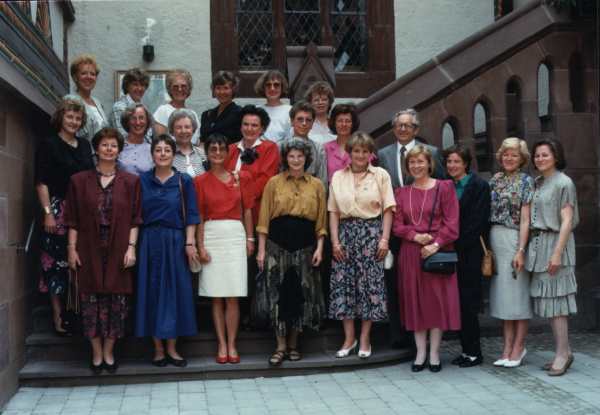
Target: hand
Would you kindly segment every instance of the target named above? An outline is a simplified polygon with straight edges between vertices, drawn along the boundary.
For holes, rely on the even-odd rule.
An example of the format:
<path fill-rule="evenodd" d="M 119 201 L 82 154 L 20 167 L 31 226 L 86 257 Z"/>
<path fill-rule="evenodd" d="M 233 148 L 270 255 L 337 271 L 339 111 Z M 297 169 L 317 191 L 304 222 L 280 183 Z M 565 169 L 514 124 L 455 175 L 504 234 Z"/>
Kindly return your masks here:
<path fill-rule="evenodd" d="M 439 251 L 439 245 L 434 243 L 432 244 L 426 245 L 422 247 L 421 251 L 421 255 L 423 259 L 427 258 L 432 255 Z"/>
<path fill-rule="evenodd" d="M 332 249 L 332 253 L 335 260 L 339 262 L 343 262 L 345 259 L 345 253 L 340 243 L 338 242 L 339 243 L 334 243 Z"/>
<path fill-rule="evenodd" d="M 195 246 L 186 246 L 185 251 L 188 258 L 188 262 L 190 263 L 194 261 L 199 261 L 198 251 L 197 250 Z"/>
<path fill-rule="evenodd" d="M 550 258 L 547 269 L 549 274 L 553 276 L 557 272 L 561 265 L 561 255 L 557 254 L 553 254 Z"/>
<path fill-rule="evenodd" d="M 247 240 L 246 243 L 247 256 L 249 257 L 253 254 L 255 249 L 255 245 L 254 241 Z"/>
<path fill-rule="evenodd" d="M 68 247 L 68 264 L 70 269 L 75 270 L 76 270 L 79 265 L 79 267 L 81 266 L 81 262 L 78 253 L 75 248 L 76 247 Z"/>
<path fill-rule="evenodd" d="M 199 254 L 199 259 L 202 264 L 206 264 L 210 262 L 211 260 L 211 258 L 209 254 L 204 246 L 202 246 L 198 248 Z"/>
<path fill-rule="evenodd" d="M 265 255 L 265 251 L 260 249 L 259 248 L 256 258 L 258 267 L 260 271 L 263 271 L 264 267 Z"/>
<path fill-rule="evenodd" d="M 124 268 L 128 268 L 134 266 L 136 262 L 136 258 L 135 247 L 130 245 L 127 250 L 124 257 Z"/>
<path fill-rule="evenodd" d="M 518 250 L 515 255 L 512 261 L 512 265 L 513 269 L 517 272 L 521 272 L 524 268 L 524 253 L 520 250 Z"/>
<path fill-rule="evenodd" d="M 56 231 L 57 226 L 55 216 L 51 213 L 44 216 L 44 228 L 45 232 L 52 234 L 54 234 Z"/>
<path fill-rule="evenodd" d="M 387 240 L 381 239 L 380 240 L 378 244 L 378 249 L 376 255 L 377 262 L 378 261 L 383 261 L 389 250 L 389 245 Z"/>
<path fill-rule="evenodd" d="M 322 260 L 322 249 L 317 248 L 314 253 L 312 259 L 312 263 L 313 267 L 318 267 L 320 264 Z"/>
<path fill-rule="evenodd" d="M 416 234 L 414 238 L 414 241 L 422 245 L 426 245 L 434 238 L 429 234 Z"/>

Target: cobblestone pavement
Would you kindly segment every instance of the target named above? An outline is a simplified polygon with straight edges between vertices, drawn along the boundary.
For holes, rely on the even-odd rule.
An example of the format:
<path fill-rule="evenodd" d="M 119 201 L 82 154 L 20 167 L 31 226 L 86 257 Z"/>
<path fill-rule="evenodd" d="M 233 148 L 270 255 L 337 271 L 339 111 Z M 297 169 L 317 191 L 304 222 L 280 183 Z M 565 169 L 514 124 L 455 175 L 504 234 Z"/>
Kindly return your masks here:
<path fill-rule="evenodd" d="M 552 339 L 550 334 L 531 335 L 528 339 L 528 353 L 524 365 L 516 369 L 496 369 L 490 364 L 500 353 L 502 344 L 499 337 L 482 339 L 486 364 L 465 370 L 452 366 L 447 362 L 457 353 L 459 347 L 456 341 L 445 342 L 443 356 L 444 369 L 437 375 L 428 371 L 412 374 L 409 363 L 337 373 L 273 378 L 173 382 L 167 383 L 63 388 L 21 388 L 4 409 L 2 415 L 53 414 L 135 415 L 142 414 L 220 414 L 260 415 L 331 414 L 400 414 L 404 415 L 421 414 L 536 414 L 550 415 L 555 414 L 600 414 L 600 332 L 578 332 L 571 335 L 576 360 L 566 376 L 551 378 L 539 368 L 552 354 Z"/>

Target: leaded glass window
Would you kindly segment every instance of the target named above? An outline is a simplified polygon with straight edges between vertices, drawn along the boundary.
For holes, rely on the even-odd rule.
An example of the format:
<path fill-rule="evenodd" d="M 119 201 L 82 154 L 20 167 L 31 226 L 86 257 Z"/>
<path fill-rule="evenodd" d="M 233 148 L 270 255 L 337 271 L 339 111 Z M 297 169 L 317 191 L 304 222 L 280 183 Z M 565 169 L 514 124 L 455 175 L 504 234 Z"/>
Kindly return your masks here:
<path fill-rule="evenodd" d="M 273 25 L 272 0 L 237 0 L 236 15 L 236 26 L 239 45 L 239 64 L 240 70 L 258 70 L 271 68 L 273 64 L 273 43 L 272 39 L 273 31 Z"/>
<path fill-rule="evenodd" d="M 335 63 L 336 72 L 345 71 L 363 71 L 367 66 L 367 46 L 368 42 L 367 29 L 366 0 L 331 0 L 331 26 L 334 38 L 335 56 Z"/>
<path fill-rule="evenodd" d="M 284 22 L 286 41 L 287 46 L 304 46 L 312 42 L 318 45 L 321 45 L 321 27 L 320 0 L 285 0 L 284 6 Z"/>

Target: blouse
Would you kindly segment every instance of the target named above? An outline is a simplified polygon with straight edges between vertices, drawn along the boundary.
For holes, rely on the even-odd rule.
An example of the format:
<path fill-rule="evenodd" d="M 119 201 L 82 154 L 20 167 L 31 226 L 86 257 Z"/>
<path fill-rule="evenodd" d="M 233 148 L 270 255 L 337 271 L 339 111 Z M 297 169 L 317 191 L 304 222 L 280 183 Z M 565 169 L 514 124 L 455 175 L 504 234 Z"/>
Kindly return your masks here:
<path fill-rule="evenodd" d="M 192 146 L 192 152 L 187 155 L 183 154 L 177 147 L 173 162 L 173 167 L 178 171 L 182 173 L 186 173 L 192 177 L 192 178 L 205 173 L 204 163 L 207 159 L 203 147 Z"/>
<path fill-rule="evenodd" d="M 86 124 L 81 127 L 76 134 L 78 138 L 85 138 L 90 144 L 95 134 L 101 129 L 109 126 L 109 121 L 107 116 L 106 116 L 101 103 L 98 99 L 92 96 L 91 98 L 95 105 L 88 105 L 85 101 L 78 93 L 66 95 L 64 98 L 75 99 L 80 101 L 84 104 L 86 111 Z"/>
<path fill-rule="evenodd" d="M 561 220 L 561 210 L 568 205 L 573 206 L 572 230 L 576 227 L 579 222 L 578 204 L 575 185 L 569 177 L 561 172 L 557 172 L 548 178 L 540 176 L 535 179 L 535 189 L 531 206 L 531 228 L 530 239 L 527 252 L 526 269 L 530 271 L 541 272 L 547 271 L 547 266 L 558 242 Z M 575 266 L 575 243 L 573 233 L 570 232 L 564 251 L 561 256 L 561 265 L 566 266 Z"/>
<path fill-rule="evenodd" d="M 509 176 L 502 172 L 498 172 L 490 179 L 491 201 L 490 223 L 497 224 L 510 228 L 519 229 L 520 225 L 520 217 L 522 205 L 530 204 L 533 196 L 533 179 L 525 173 L 519 172 Z"/>
<path fill-rule="evenodd" d="M 194 178 L 194 186 L 196 191 L 198 208 L 201 216 L 204 221 L 213 220 L 242 220 L 242 209 L 252 209 L 254 205 L 254 191 L 251 173 L 239 171 L 239 185 L 234 177 L 227 183 L 223 182 L 210 171 Z"/>
<path fill-rule="evenodd" d="M 275 106 L 261 105 L 260 107 L 266 111 L 270 118 L 270 122 L 268 127 L 265 131 L 263 135 L 268 139 L 275 142 L 278 142 L 283 140 L 290 135 L 291 128 L 290 113 L 291 105 L 287 104 L 280 104 L 282 105 Z"/>
<path fill-rule="evenodd" d="M 70 177 L 78 172 L 94 168 L 91 145 L 87 140 L 80 138 L 76 138 L 78 146 L 74 147 L 65 142 L 58 134 L 42 139 L 37 149 L 35 160 L 35 183 L 40 184 L 45 184 L 48 188 L 49 196 L 64 199 L 66 195 Z"/>
<path fill-rule="evenodd" d="M 307 173 L 298 178 L 293 177 L 286 171 L 271 178 L 264 189 L 258 222 L 256 229 L 258 233 L 268 234 L 270 221 L 278 217 L 288 215 L 303 218 L 315 222 L 315 232 L 318 237 L 327 235 L 326 222 L 325 189 L 320 181 Z"/>
<path fill-rule="evenodd" d="M 151 151 L 151 146 L 149 143 L 145 142 L 138 144 L 133 144 L 126 141 L 122 151 L 119 155 L 118 164 L 120 168 L 139 177 L 140 174 L 150 170 L 154 167 Z"/>
<path fill-rule="evenodd" d="M 168 122 L 171 115 L 176 109 L 171 103 L 167 103 L 158 107 L 154 113 L 153 116 L 155 122 L 160 124 L 168 129 Z M 196 120 L 198 127 L 194 132 L 192 136 L 192 144 L 198 144 L 200 135 L 200 122 L 197 113 L 189 108 L 184 108 L 192 113 Z"/>
<path fill-rule="evenodd" d="M 234 102 L 232 102 L 219 114 L 218 112 L 219 106 L 203 112 L 201 116 L 201 123 L 200 136 L 202 141 L 205 141 L 212 133 L 219 133 L 223 135 L 227 138 L 229 144 L 237 142 L 242 138 L 241 131 L 241 107 Z"/>
<path fill-rule="evenodd" d="M 335 172 L 342 169 L 351 164 L 351 160 L 350 156 L 344 148 L 340 153 L 340 147 L 336 139 L 330 141 L 323 145 L 323 148 L 325 152 L 327 161 L 327 168 L 328 180 L 330 183 Z M 370 158 L 370 163 L 377 159 L 376 155 L 372 154 Z"/>
<path fill-rule="evenodd" d="M 315 119 L 313 126 L 311 130 L 308 135 L 310 139 L 322 145 L 332 140 L 336 140 L 336 136 L 331 132 L 327 123 L 323 124 L 319 122 L 319 121 Z"/>
<path fill-rule="evenodd" d="M 328 210 L 332 212 L 338 212 L 341 219 L 350 218 L 370 219 L 381 216 L 382 212 L 390 208 L 395 208 L 396 204 L 389 174 L 382 168 L 369 165 L 367 171 L 361 175 L 357 183 L 354 182 L 356 177 L 349 166 L 335 173 L 331 182 L 328 203 Z"/>

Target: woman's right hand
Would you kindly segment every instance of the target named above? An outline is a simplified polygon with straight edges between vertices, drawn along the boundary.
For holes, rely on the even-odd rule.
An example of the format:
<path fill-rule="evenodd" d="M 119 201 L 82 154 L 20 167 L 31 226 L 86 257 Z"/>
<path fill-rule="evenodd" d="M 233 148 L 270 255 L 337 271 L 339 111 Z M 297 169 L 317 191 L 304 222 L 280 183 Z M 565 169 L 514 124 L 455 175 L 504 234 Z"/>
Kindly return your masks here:
<path fill-rule="evenodd" d="M 524 268 L 524 254 L 521 250 L 517 251 L 512 261 L 512 265 L 513 269 L 517 272 L 521 272 Z"/>
<path fill-rule="evenodd" d="M 421 234 L 419 233 L 415 235 L 414 240 L 416 242 L 424 246 L 428 244 L 434 238 L 429 234 Z"/>
<path fill-rule="evenodd" d="M 46 214 L 44 218 L 44 228 L 45 232 L 52 234 L 56 233 L 56 226 L 57 228 L 56 220 L 53 214 L 51 212 L 50 214 Z"/>
<path fill-rule="evenodd" d="M 256 256 L 256 259 L 259 270 L 262 271 L 264 270 L 265 252 L 264 250 L 261 250 L 260 247 Z"/>
<path fill-rule="evenodd" d="M 211 260 L 211 258 L 209 254 L 204 246 L 198 248 L 199 255 L 199 259 L 202 264 L 206 264 L 210 262 Z"/>
<path fill-rule="evenodd" d="M 70 269 L 75 270 L 82 265 L 77 251 L 74 247 L 69 247 L 68 250 L 68 265 Z"/>
<path fill-rule="evenodd" d="M 334 258 L 339 262 L 343 262 L 345 259 L 345 253 L 340 243 L 334 243 L 332 247 L 332 253 Z"/>

